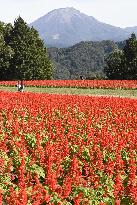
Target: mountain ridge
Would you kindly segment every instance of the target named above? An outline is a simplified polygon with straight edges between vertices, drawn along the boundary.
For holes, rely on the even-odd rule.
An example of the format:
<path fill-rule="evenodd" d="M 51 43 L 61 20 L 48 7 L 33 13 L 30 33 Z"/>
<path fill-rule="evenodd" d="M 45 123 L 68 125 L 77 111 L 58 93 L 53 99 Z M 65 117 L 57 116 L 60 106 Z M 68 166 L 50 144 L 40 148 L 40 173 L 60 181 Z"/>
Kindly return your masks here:
<path fill-rule="evenodd" d="M 62 47 L 68 47 L 73 45 L 82 41 L 98 41 L 107 40 L 118 41 L 122 41 L 126 39 L 130 36 L 132 32 L 136 32 L 134 33 L 137 34 L 137 26 L 133 27 L 130 27 L 122 28 L 110 25 L 99 21 L 92 16 L 89 16 L 72 7 L 67 7 L 65 8 L 55 9 L 51 11 L 45 15 L 39 18 L 30 24 L 28 25 L 33 27 L 38 30 L 40 36 L 44 41 L 48 48 L 49 47 Z"/>

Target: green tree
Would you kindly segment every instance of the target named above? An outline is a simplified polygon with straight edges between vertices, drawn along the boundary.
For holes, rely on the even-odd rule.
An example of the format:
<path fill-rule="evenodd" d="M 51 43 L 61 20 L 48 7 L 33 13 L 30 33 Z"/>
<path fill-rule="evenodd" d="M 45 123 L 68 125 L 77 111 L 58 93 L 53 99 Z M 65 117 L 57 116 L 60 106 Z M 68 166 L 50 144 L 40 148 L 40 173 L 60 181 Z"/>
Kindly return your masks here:
<path fill-rule="evenodd" d="M 7 45 L 5 41 L 6 30 L 7 28 L 5 24 L 1 22 L 0 23 L 0 80 L 9 80 L 10 78 L 10 64 L 13 54 L 13 52 L 10 46 Z"/>
<path fill-rule="evenodd" d="M 104 71 L 109 79 L 137 79 L 137 42 L 135 34 L 131 34 L 131 37 L 127 40 L 123 49 L 124 50 L 114 50 L 106 59 L 106 66 L 104 69 Z"/>
<path fill-rule="evenodd" d="M 137 79 L 137 42 L 136 35 L 133 33 L 132 33 L 130 38 L 127 40 L 126 41 L 125 47 L 123 48 L 123 52 L 125 57 L 126 69 L 126 78 L 129 79 Z"/>
<path fill-rule="evenodd" d="M 14 51 L 14 55 L 11 64 L 12 78 L 15 79 L 24 79 L 28 80 L 35 79 L 50 79 L 52 74 L 52 66 L 48 58 L 46 49 L 43 42 L 39 37 L 38 32 L 34 29 L 29 27 L 20 16 L 19 18 L 15 20 L 13 28 L 10 33 L 8 40 L 8 42 L 11 47 Z"/>
<path fill-rule="evenodd" d="M 116 79 L 123 80 L 125 77 L 125 68 L 124 64 L 125 60 L 124 58 L 123 51 L 117 49 L 115 50 L 109 55 L 108 55 L 106 59 L 105 59 L 107 64 L 104 69 L 104 71 L 109 79 Z"/>
<path fill-rule="evenodd" d="M 30 59 L 27 72 L 26 73 L 26 78 L 37 79 L 51 79 L 52 73 L 52 66 L 47 54 L 47 50 L 45 46 L 44 47 L 44 43 L 40 38 L 38 32 L 32 27 L 30 30 L 30 43 L 31 45 L 29 49 L 29 59 Z"/>

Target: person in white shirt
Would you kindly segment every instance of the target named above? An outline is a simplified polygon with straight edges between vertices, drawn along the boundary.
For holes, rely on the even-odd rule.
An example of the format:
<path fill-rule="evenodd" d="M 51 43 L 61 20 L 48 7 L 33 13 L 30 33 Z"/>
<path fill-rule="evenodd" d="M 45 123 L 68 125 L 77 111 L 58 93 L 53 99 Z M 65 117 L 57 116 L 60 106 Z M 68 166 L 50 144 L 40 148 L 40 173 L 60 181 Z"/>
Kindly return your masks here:
<path fill-rule="evenodd" d="M 20 92 L 23 92 L 24 90 L 24 85 L 22 79 L 21 81 L 20 88 Z"/>
<path fill-rule="evenodd" d="M 17 87 L 17 91 L 20 91 L 20 87 L 21 87 L 20 81 L 18 81 L 16 87 Z"/>
<path fill-rule="evenodd" d="M 20 81 L 18 81 L 16 87 L 17 87 L 17 91 L 22 92 L 24 91 L 24 85 L 22 80 Z"/>

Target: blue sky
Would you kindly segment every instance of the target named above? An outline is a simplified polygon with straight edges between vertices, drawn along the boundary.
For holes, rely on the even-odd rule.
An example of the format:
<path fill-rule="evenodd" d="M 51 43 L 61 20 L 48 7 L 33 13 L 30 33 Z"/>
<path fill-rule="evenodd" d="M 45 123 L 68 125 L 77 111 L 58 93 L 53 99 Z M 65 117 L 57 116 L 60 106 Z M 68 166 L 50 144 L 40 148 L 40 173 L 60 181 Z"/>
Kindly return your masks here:
<path fill-rule="evenodd" d="M 30 23 L 40 17 L 46 14 L 50 11 L 57 8 L 73 7 L 88 15 L 92 16 L 101 21 L 109 24 L 121 27 L 136 26 L 137 26 L 137 0 L 0 0 L 0 21 L 4 21 L 6 23 L 10 22 L 13 23 L 15 18 L 16 18 L 20 15 L 27 23 Z"/>

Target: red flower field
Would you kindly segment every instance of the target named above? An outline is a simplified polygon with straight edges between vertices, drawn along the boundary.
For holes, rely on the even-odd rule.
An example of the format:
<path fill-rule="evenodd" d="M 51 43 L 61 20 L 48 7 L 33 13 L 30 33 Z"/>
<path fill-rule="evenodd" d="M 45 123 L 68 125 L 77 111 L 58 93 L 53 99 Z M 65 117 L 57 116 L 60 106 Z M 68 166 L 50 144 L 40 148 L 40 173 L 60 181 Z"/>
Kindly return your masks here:
<path fill-rule="evenodd" d="M 54 205 L 86 205 L 94 204 L 101 205 L 106 204 L 124 205 L 137 204 L 137 99 L 119 98 L 96 97 L 68 95 L 55 95 L 28 93 L 22 93 L 0 92 L 0 188 L 0 203 L 4 202 L 10 205 L 25 205 L 29 204 L 36 205 L 45 204 Z"/>
<path fill-rule="evenodd" d="M 25 86 L 29 86 L 46 87 L 69 87 L 86 88 L 100 88 L 109 89 L 107 88 L 114 89 L 137 89 L 137 80 L 35 80 L 31 81 L 24 81 L 25 85 Z M 0 85 L 9 86 L 15 86 L 17 82 L 15 81 L 0 81 Z"/>

